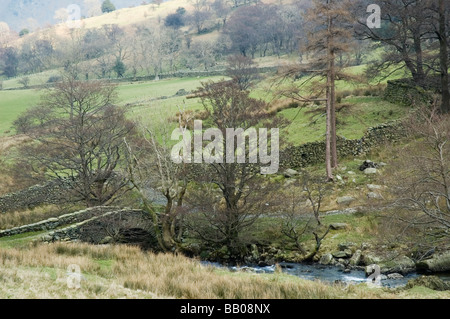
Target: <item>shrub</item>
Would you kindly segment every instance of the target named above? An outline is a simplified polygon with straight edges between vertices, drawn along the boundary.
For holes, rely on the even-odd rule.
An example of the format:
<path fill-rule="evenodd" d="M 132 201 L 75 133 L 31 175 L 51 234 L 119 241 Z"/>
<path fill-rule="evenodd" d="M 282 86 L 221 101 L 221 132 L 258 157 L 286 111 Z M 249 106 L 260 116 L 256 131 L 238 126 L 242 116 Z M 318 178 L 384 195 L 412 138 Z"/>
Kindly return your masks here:
<path fill-rule="evenodd" d="M 30 79 L 30 78 L 26 76 L 22 78 L 18 81 L 24 88 L 28 88 L 29 87 Z"/>
<path fill-rule="evenodd" d="M 25 28 L 26 29 L 22 29 L 19 33 L 19 36 L 22 37 L 25 35 L 29 34 L 30 32 L 29 30 Z"/>
<path fill-rule="evenodd" d="M 174 14 L 169 14 L 166 18 L 164 23 L 166 27 L 171 27 L 175 29 L 177 29 L 184 26 L 185 25 L 184 20 L 182 15 L 178 13 L 172 13 Z"/>
<path fill-rule="evenodd" d="M 52 77 L 51 75 L 47 81 L 47 83 L 55 83 L 60 81 L 61 79 L 61 77 L 56 75 L 53 75 Z"/>

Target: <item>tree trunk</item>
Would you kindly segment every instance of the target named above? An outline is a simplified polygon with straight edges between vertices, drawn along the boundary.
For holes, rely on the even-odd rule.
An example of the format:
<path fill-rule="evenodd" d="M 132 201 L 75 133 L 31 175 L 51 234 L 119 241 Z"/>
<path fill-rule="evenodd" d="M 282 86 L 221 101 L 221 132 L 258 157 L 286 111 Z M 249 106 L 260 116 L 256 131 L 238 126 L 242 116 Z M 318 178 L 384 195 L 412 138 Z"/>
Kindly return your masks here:
<path fill-rule="evenodd" d="M 442 97 L 441 106 L 441 113 L 450 113 L 450 93 L 449 89 L 448 66 L 448 47 L 446 29 L 446 24 L 445 5 L 444 0 L 439 0 L 439 31 L 440 53 L 440 58 L 441 80 Z"/>
<path fill-rule="evenodd" d="M 303 259 L 303 262 L 308 262 L 313 261 L 313 259 L 318 252 L 321 246 L 323 240 L 327 235 L 329 232 L 331 228 L 330 225 L 325 232 L 320 238 L 315 231 L 313 234 L 315 237 L 316 244 L 313 251 L 309 254 Z"/>
<path fill-rule="evenodd" d="M 170 195 L 170 191 L 171 190 L 167 189 L 165 195 L 167 202 L 164 212 L 164 216 L 161 218 L 162 238 L 164 249 L 170 251 L 176 246 L 175 237 L 174 219 L 171 214 L 173 205 L 173 199 Z"/>
<path fill-rule="evenodd" d="M 332 169 L 332 139 L 333 141 L 332 134 L 333 134 L 332 113 L 333 104 L 332 97 L 333 76 L 334 76 L 333 70 L 332 55 L 332 17 L 328 15 L 327 55 L 328 70 L 327 71 L 327 84 L 326 93 L 327 97 L 326 116 L 326 154 L 325 154 L 327 181 L 333 181 L 334 179 Z M 327 3 L 330 4 L 331 0 Z"/>
<path fill-rule="evenodd" d="M 336 77 L 335 70 L 335 53 L 330 51 L 330 69 L 331 77 L 330 82 L 331 80 L 330 87 L 330 105 L 331 127 L 331 164 L 332 168 L 337 168 L 338 164 L 337 151 L 337 142 L 336 119 L 336 102 L 335 81 Z"/>
<path fill-rule="evenodd" d="M 422 40 L 420 36 L 419 32 L 413 36 L 415 53 L 416 55 L 416 71 L 417 75 L 416 76 L 417 80 L 416 81 L 419 85 L 423 85 L 425 80 L 425 75 L 423 61 Z"/>
<path fill-rule="evenodd" d="M 327 91 L 326 124 L 326 152 L 325 156 L 327 180 L 329 181 L 333 181 L 334 179 L 332 170 L 331 139 L 332 141 L 331 134 L 332 130 L 331 119 L 331 100 L 330 96 L 331 80 L 331 76 L 330 72 L 328 72 L 327 81 Z"/>
<path fill-rule="evenodd" d="M 164 250 L 169 251 L 171 251 L 176 245 L 175 238 L 174 240 L 174 235 L 172 232 L 172 227 L 170 220 L 167 219 L 162 222 L 162 241 L 164 246 Z"/>

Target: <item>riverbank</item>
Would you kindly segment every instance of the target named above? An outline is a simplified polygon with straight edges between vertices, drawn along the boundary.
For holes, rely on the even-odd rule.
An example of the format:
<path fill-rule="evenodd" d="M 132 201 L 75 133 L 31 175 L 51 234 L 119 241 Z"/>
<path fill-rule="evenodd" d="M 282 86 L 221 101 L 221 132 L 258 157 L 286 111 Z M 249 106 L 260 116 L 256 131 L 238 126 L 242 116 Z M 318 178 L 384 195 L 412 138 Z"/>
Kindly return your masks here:
<path fill-rule="evenodd" d="M 40 299 L 127 298 L 151 299 L 164 298 L 210 299 L 349 299 L 450 298 L 450 292 L 441 292 L 421 287 L 413 287 L 409 289 L 395 290 L 386 288 L 374 289 L 364 284 L 354 285 L 307 280 L 282 272 L 256 274 L 243 271 L 232 271 L 203 265 L 197 260 L 169 253 L 157 254 L 143 251 L 137 247 L 122 245 L 93 245 L 78 243 L 69 243 L 58 242 L 50 244 L 36 243 L 31 247 L 12 248 L 0 247 L 0 298 Z M 79 265 L 80 283 L 79 288 L 68 288 L 68 270 L 70 265 Z"/>

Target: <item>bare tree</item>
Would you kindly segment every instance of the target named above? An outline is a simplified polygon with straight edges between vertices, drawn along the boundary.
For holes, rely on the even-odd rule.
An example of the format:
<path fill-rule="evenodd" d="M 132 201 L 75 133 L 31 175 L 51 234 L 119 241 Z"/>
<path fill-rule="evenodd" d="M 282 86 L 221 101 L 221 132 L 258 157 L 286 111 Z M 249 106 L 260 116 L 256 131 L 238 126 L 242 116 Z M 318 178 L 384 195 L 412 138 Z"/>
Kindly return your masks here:
<path fill-rule="evenodd" d="M 128 151 L 128 172 L 130 177 L 130 181 L 138 193 L 143 203 L 144 209 L 151 215 L 154 225 L 154 230 L 159 245 L 162 250 L 169 251 L 177 249 L 182 238 L 183 228 L 182 220 L 183 218 L 183 202 L 190 180 L 187 169 L 185 164 L 178 164 L 173 161 L 171 155 L 172 148 L 171 135 L 168 125 L 165 121 L 150 128 L 141 125 L 141 133 L 139 138 L 127 143 Z M 164 197 L 165 201 L 163 209 L 159 209 L 149 198 L 149 192 L 156 192 Z M 186 126 L 182 126 L 181 117 L 179 122 L 181 130 L 186 130 Z"/>
<path fill-rule="evenodd" d="M 188 19 L 193 25 L 196 29 L 197 33 L 201 33 L 203 31 L 206 21 L 211 17 L 211 13 L 209 9 L 209 7 L 206 1 L 204 0 L 192 0 L 193 10 L 193 12 L 189 15 Z"/>
<path fill-rule="evenodd" d="M 302 171 L 300 178 L 291 185 L 289 190 L 286 191 L 287 194 L 282 194 L 279 199 L 279 205 L 278 209 L 282 210 L 281 228 L 284 235 L 294 241 L 295 245 L 304 256 L 304 261 L 311 261 L 320 249 L 322 241 L 329 232 L 329 227 L 321 224 L 320 215 L 321 206 L 325 197 L 330 190 L 330 186 L 323 177 L 318 177 L 312 176 L 305 171 Z M 314 235 L 315 240 L 314 249 L 308 254 L 304 246 L 304 237 Z M 318 236 L 319 231 L 324 233 Z"/>
<path fill-rule="evenodd" d="M 30 79 L 29 77 L 25 76 L 26 77 L 22 77 L 21 80 L 20 78 L 18 82 L 23 85 L 24 88 L 28 88 L 29 87 Z"/>
<path fill-rule="evenodd" d="M 370 28 L 365 20 L 359 21 L 359 26 L 356 30 L 357 35 L 362 39 L 370 39 L 386 46 L 385 52 L 380 63 L 374 63 L 370 69 L 372 74 L 378 74 L 386 70 L 388 71 L 387 76 L 400 69 L 406 68 L 411 74 L 414 80 L 418 84 L 423 84 L 427 73 L 425 69 L 427 64 L 424 60 L 424 43 L 426 39 L 430 37 L 430 31 L 428 27 L 429 21 L 429 13 L 427 9 L 428 5 L 427 1 L 417 0 L 408 1 L 400 0 L 383 0 L 378 3 L 383 7 L 381 20 L 383 24 L 383 28 Z M 360 11 L 367 2 L 362 0 Z"/>
<path fill-rule="evenodd" d="M 239 54 L 228 56 L 227 61 L 227 69 L 226 71 L 228 76 L 231 77 L 234 82 L 237 83 L 241 90 L 248 90 L 254 83 L 254 81 L 258 79 L 258 70 L 254 61 L 249 57 L 244 56 Z"/>
<path fill-rule="evenodd" d="M 68 12 L 67 8 L 61 8 L 57 10 L 56 10 L 55 14 L 53 18 L 59 23 L 63 23 L 67 21 L 69 16 L 69 12 Z"/>
<path fill-rule="evenodd" d="M 201 173 L 196 176 L 197 188 L 191 191 L 187 201 L 192 215 L 196 216 L 190 230 L 204 241 L 217 247 L 226 246 L 233 256 L 239 256 L 244 240 L 243 235 L 256 220 L 261 213 L 265 204 L 269 201 L 272 190 L 270 183 L 259 175 L 259 169 L 247 161 L 243 163 L 231 163 L 218 160 L 205 164 L 195 164 Z M 230 82 L 222 82 L 218 83 L 206 82 L 197 93 L 201 98 L 205 110 L 214 126 L 226 136 L 226 129 L 233 128 L 246 130 L 257 124 L 265 115 L 265 102 L 249 98 L 249 92 L 242 91 L 236 83 Z M 231 151 L 234 156 L 237 150 L 237 142 Z"/>
<path fill-rule="evenodd" d="M 440 65 L 441 87 L 442 92 L 441 109 L 442 113 L 450 113 L 450 98 L 449 79 L 448 66 L 449 68 L 448 55 L 448 50 L 449 44 L 448 37 L 447 16 L 448 9 L 445 4 L 444 0 L 439 0 L 439 7 L 438 14 L 439 26 L 437 34 L 439 40 L 440 46 Z"/>
<path fill-rule="evenodd" d="M 441 95 L 440 108 L 442 113 L 450 113 L 450 99 L 449 76 L 448 72 L 449 64 L 449 47 L 450 43 L 449 26 L 450 20 L 449 22 L 450 5 L 443 0 L 435 1 L 429 0 L 429 10 L 426 11 L 430 13 L 431 32 L 434 33 L 439 43 L 439 66 L 435 69 L 440 75 L 440 79 L 441 83 L 440 87 Z"/>
<path fill-rule="evenodd" d="M 321 206 L 326 195 L 330 192 L 331 188 L 330 185 L 324 182 L 326 180 L 321 176 L 313 176 L 306 171 L 302 170 L 300 177 L 300 181 L 304 196 L 309 204 L 312 210 L 315 219 L 318 225 L 321 225 L 320 214 Z"/>
<path fill-rule="evenodd" d="M 40 108 L 47 115 L 36 121 L 31 118 L 27 133 L 32 138 L 34 142 L 25 146 L 21 151 L 21 157 L 29 163 L 35 172 L 43 172 L 47 178 L 56 179 L 64 183 L 69 182 L 72 196 L 76 200 L 82 201 L 88 206 L 94 206 L 112 202 L 118 196 L 127 190 L 128 180 L 120 171 L 120 166 L 123 159 L 125 149 L 123 138 L 133 131 L 133 124 L 126 119 L 124 110 L 113 105 L 116 95 L 115 86 L 104 82 L 86 82 L 73 79 L 68 76 L 58 83 L 43 96 Z M 26 112 L 23 116 L 28 116 Z"/>
<path fill-rule="evenodd" d="M 231 7 L 226 3 L 228 1 L 224 0 L 215 0 L 212 4 L 211 6 L 215 13 L 216 17 L 221 19 L 222 21 L 222 28 L 226 25 L 228 17 L 231 11 Z"/>
<path fill-rule="evenodd" d="M 0 49 L 2 49 L 9 46 L 11 40 L 12 40 L 15 38 L 13 32 L 10 30 L 9 25 L 5 22 L 0 22 Z"/>
<path fill-rule="evenodd" d="M 279 197 L 282 212 L 281 221 L 281 232 L 288 238 L 294 241 L 296 248 L 305 256 L 307 252 L 302 241 L 302 237 L 309 233 L 310 229 L 314 226 L 311 225 L 314 218 L 301 213 L 304 205 L 304 198 L 303 198 L 297 194 L 301 191 L 297 187 L 293 187 L 287 190 L 287 195 Z"/>
<path fill-rule="evenodd" d="M 410 124 L 411 136 L 417 140 L 404 150 L 398 160 L 393 166 L 390 173 L 389 185 L 394 196 L 394 209 L 388 217 L 387 222 L 397 226 L 396 239 L 411 245 L 421 246 L 422 250 L 427 250 L 441 248 L 446 248 L 450 245 L 448 234 L 450 229 L 450 118 L 446 115 L 439 114 L 437 106 L 433 109 L 422 109 L 418 116 L 412 119 Z"/>
<path fill-rule="evenodd" d="M 88 17 L 92 17 L 96 16 L 101 15 L 102 11 L 101 10 L 101 6 L 102 4 L 100 0 L 84 0 L 83 2 L 86 12 L 87 10 L 87 15 Z"/>

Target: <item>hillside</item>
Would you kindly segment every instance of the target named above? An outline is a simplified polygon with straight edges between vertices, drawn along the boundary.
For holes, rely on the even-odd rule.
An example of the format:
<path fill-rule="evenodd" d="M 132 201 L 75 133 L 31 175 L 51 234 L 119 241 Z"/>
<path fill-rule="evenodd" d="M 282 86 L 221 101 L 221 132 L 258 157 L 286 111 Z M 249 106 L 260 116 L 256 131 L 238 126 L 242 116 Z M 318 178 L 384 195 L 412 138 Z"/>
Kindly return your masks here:
<path fill-rule="evenodd" d="M 205 299 L 346 299 L 450 298 L 450 96 L 447 70 L 450 65 L 445 37 L 429 38 L 431 32 L 448 34 L 446 19 L 450 20 L 450 3 L 437 8 L 429 1 L 414 1 L 414 10 L 402 1 L 384 1 L 382 29 L 361 27 L 367 1 L 291 0 L 170 0 L 162 3 L 112 0 L 118 10 L 104 15 L 91 8 L 98 0 L 70 1 L 82 8 L 80 26 L 72 29 L 59 9 L 70 2 L 26 0 L 0 2 L 6 8 L 0 15 L 15 31 L 27 25 L 36 31 L 28 33 L 7 32 L 6 23 L 0 23 L 0 131 L 0 299 L 72 298 Z M 187 312 L 173 305 L 166 313 L 171 319 Z M 400 14 L 393 22 L 387 8 Z M 300 302 L 290 303 L 298 311 Z M 272 313 L 281 318 L 278 307 Z"/>
<path fill-rule="evenodd" d="M 44 27 L 50 24 L 54 24 L 58 21 L 54 20 L 55 13 L 58 9 L 65 8 L 73 3 L 80 6 L 82 16 L 88 17 L 89 7 L 84 0 L 50 0 L 46 1 L 36 0 L 0 0 L 0 5 L 2 9 L 0 12 L 0 21 L 6 22 L 10 27 L 12 29 L 18 32 L 25 27 L 33 30 L 38 27 Z M 138 0 L 112 0 L 117 9 L 127 8 L 131 6 L 138 6 L 142 4 L 142 1 Z M 101 1 L 91 1 L 90 3 L 101 5 Z"/>

